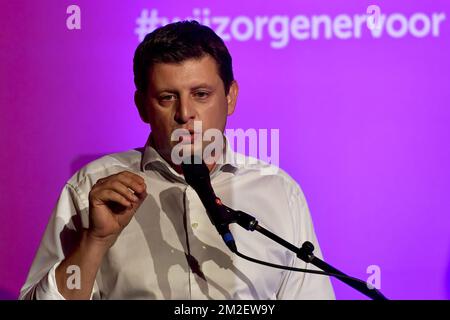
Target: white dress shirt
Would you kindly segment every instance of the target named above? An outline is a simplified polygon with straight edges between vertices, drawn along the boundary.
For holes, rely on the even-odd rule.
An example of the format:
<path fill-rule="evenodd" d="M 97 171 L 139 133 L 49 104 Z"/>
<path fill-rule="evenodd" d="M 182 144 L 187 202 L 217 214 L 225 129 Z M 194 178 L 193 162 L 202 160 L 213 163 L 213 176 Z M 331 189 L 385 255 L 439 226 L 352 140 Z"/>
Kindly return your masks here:
<path fill-rule="evenodd" d="M 58 291 L 55 278 L 55 269 L 77 242 L 78 231 L 82 228 L 88 228 L 88 193 L 98 179 L 126 170 L 136 173 L 145 178 L 148 196 L 105 256 L 98 272 L 91 298 L 96 299 L 334 299 L 334 294 L 329 278 L 325 276 L 276 269 L 253 263 L 238 257 L 229 250 L 211 222 L 197 194 L 185 181 L 147 142 L 145 148 L 108 155 L 92 162 L 76 173 L 64 186 L 44 235 L 25 284 L 21 290 L 20 299 L 65 299 Z M 306 241 L 312 242 L 316 248 L 314 252 L 317 257 L 322 257 L 305 198 L 298 184 L 284 172 L 261 161 L 233 152 L 227 142 L 224 164 L 217 165 L 211 173 L 211 182 L 216 194 L 224 204 L 234 209 L 244 211 L 254 216 L 262 226 L 297 246 Z M 235 238 L 238 250 L 248 256 L 273 263 L 301 268 L 316 269 L 296 258 L 293 253 L 257 232 L 250 232 L 233 223 L 230 228 Z M 272 174 L 267 174 L 267 169 L 272 169 Z"/>

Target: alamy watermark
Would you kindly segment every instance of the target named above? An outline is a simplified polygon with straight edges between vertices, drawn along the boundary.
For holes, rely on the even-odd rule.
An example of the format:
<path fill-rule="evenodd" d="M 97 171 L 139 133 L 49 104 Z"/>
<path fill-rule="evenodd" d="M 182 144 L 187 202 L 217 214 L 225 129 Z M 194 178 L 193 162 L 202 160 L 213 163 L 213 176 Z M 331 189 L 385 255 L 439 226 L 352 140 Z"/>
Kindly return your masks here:
<path fill-rule="evenodd" d="M 180 128 L 173 131 L 171 137 L 171 141 L 178 143 L 172 148 L 171 155 L 171 160 L 174 164 L 178 165 L 183 162 L 189 162 L 193 155 L 194 162 L 203 160 L 206 164 L 225 164 L 228 160 L 240 165 L 255 165 L 260 160 L 268 164 L 261 167 L 261 174 L 265 175 L 277 173 L 279 165 L 279 129 L 261 129 L 257 130 L 252 128 L 244 131 L 243 129 L 226 129 L 225 134 L 232 150 L 236 151 L 236 153 L 224 153 L 225 147 L 225 143 L 222 131 L 214 128 L 203 130 L 202 121 L 194 121 L 194 125 L 193 132 L 186 129 Z M 225 159 L 226 155 L 230 155 L 234 154 L 234 159 Z M 248 151 L 248 157 L 241 156 Z M 270 141 L 270 155 L 269 152 L 269 139 Z"/>
<path fill-rule="evenodd" d="M 70 276 L 68 276 L 66 281 L 66 285 L 69 290 L 75 290 L 73 289 L 80 290 L 81 288 L 81 271 L 79 266 L 77 265 L 69 265 L 66 270 L 66 273 Z"/>
<path fill-rule="evenodd" d="M 72 4 L 74 5 L 69 5 L 66 10 L 66 13 L 70 15 L 66 18 L 66 26 L 68 30 L 80 30 L 81 28 L 81 11 L 80 6 Z"/>
<path fill-rule="evenodd" d="M 373 289 L 375 288 L 379 290 L 381 289 L 381 268 L 377 265 L 371 265 L 367 267 L 366 272 L 369 276 L 366 281 L 368 289 Z"/>

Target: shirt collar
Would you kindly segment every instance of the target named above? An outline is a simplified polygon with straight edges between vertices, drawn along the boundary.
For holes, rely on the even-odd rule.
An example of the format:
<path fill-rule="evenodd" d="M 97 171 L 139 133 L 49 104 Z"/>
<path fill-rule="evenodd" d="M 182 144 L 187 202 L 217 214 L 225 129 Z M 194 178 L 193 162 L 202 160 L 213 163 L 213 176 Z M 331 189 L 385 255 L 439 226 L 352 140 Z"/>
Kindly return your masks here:
<path fill-rule="evenodd" d="M 141 170 L 144 172 L 148 170 L 155 170 L 169 178 L 185 183 L 184 176 L 175 171 L 165 159 L 158 153 L 156 149 L 151 146 L 151 134 L 150 134 L 145 145 L 141 161 Z M 225 150 L 223 160 L 218 163 L 210 173 L 211 179 L 221 172 L 228 172 L 235 174 L 238 168 L 239 168 L 237 158 L 239 155 L 233 151 L 228 139 L 224 135 L 225 145 Z"/>

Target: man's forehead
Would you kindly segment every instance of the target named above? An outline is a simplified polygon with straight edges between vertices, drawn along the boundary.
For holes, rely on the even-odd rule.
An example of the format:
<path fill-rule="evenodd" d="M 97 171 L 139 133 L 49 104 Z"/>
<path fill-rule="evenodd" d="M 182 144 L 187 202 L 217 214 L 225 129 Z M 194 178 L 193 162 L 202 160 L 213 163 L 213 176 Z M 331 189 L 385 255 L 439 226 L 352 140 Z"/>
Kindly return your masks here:
<path fill-rule="evenodd" d="M 214 85 L 220 78 L 216 61 L 210 55 L 206 55 L 199 58 L 188 59 L 177 63 L 155 63 L 149 72 L 150 83 L 157 87 L 164 86 L 177 86 L 181 85 L 188 86 L 197 86 L 203 83 L 211 85 Z"/>

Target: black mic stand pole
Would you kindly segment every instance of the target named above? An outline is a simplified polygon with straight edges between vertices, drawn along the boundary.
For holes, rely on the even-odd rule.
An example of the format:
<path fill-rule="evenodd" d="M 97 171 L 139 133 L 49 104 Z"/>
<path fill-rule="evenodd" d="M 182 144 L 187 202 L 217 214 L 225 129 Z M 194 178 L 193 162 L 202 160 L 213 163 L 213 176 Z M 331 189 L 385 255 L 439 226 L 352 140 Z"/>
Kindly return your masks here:
<path fill-rule="evenodd" d="M 363 294 L 374 300 L 388 300 L 380 291 L 375 288 L 369 288 L 369 285 L 365 282 L 361 280 L 349 277 L 344 273 L 335 268 L 324 261 L 316 257 L 313 253 L 314 247 L 312 243 L 308 241 L 304 242 L 301 248 L 299 248 L 288 242 L 266 229 L 259 225 L 257 220 L 252 216 L 242 211 L 232 209 L 222 204 L 228 214 L 229 220 L 227 223 L 231 223 L 235 222 L 245 229 L 251 231 L 257 231 L 295 253 L 297 257 L 307 263 L 309 263 L 326 272 L 331 274 L 338 279 Z"/>

